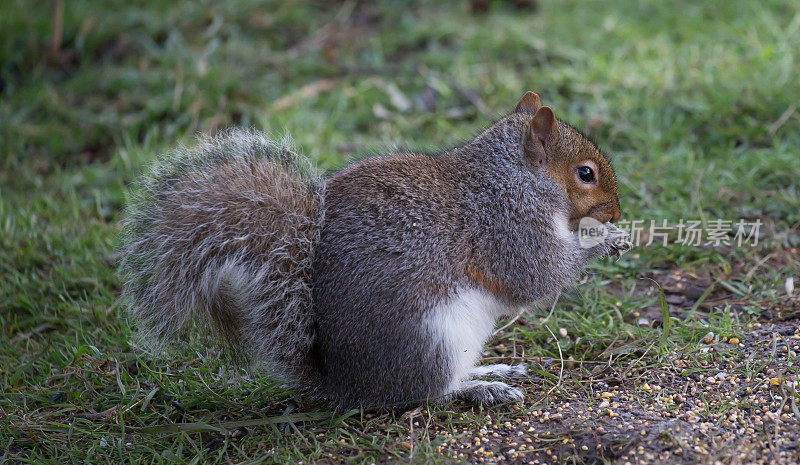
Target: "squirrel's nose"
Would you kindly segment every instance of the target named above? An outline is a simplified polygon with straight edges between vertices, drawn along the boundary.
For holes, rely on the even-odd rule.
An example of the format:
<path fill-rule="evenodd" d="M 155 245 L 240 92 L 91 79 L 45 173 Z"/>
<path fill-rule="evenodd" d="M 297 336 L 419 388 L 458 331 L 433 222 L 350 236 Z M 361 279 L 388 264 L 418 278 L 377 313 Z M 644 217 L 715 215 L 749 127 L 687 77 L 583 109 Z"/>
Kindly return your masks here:
<path fill-rule="evenodd" d="M 588 216 L 593 218 L 602 223 L 610 222 L 615 223 L 621 216 L 619 205 L 611 202 L 607 202 L 602 204 L 597 205 L 581 216 Z"/>

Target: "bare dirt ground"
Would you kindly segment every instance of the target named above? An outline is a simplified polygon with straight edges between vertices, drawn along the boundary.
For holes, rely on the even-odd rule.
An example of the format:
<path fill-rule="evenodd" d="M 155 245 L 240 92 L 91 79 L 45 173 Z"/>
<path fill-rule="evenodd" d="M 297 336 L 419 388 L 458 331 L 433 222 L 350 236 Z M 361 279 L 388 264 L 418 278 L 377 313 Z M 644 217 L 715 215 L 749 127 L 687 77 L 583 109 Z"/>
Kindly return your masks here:
<path fill-rule="evenodd" d="M 562 384 L 575 387 L 561 390 L 547 399 L 548 409 L 531 411 L 510 421 L 496 421 L 490 414 L 477 434 L 453 435 L 445 431 L 431 432 L 432 437 L 442 435 L 447 439 L 439 448 L 451 457 L 472 462 L 550 464 L 571 456 L 578 463 L 742 463 L 800 463 L 800 438 L 798 434 L 797 373 L 793 360 L 800 349 L 800 325 L 795 320 L 781 323 L 756 323 L 741 340 L 713 342 L 701 348 L 702 357 L 681 353 L 671 354 L 672 363 L 653 369 L 627 371 L 614 365 L 596 366 L 591 377 L 574 377 L 568 372 Z M 557 374 L 558 366 L 550 365 L 547 369 Z M 645 378 L 660 380 L 646 383 Z"/>
<path fill-rule="evenodd" d="M 797 356 L 800 351 L 800 299 L 796 296 L 785 298 L 764 309 L 760 318 L 750 322 L 740 337 L 730 337 L 710 331 L 702 335 L 699 342 L 655 355 L 658 345 L 610 348 L 602 355 L 607 362 L 593 362 L 593 366 L 577 367 L 574 361 L 540 360 L 534 370 L 559 376 L 559 383 L 534 404 L 547 407 L 509 406 L 508 415 L 487 414 L 484 426 L 477 431 L 430 431 L 430 438 L 442 437 L 441 452 L 457 460 L 480 463 L 571 463 L 668 464 L 701 463 L 724 464 L 800 464 L 800 419 Z M 726 308 L 736 309 L 736 299 L 723 289 L 703 294 L 712 285 L 701 277 L 669 272 L 655 277 L 665 291 L 671 316 L 684 318 L 691 313 L 726 301 Z M 645 308 L 633 316 L 643 325 L 662 325 L 655 308 Z M 624 353 L 623 363 L 614 361 Z M 535 392 L 536 387 L 529 386 L 526 392 Z"/>

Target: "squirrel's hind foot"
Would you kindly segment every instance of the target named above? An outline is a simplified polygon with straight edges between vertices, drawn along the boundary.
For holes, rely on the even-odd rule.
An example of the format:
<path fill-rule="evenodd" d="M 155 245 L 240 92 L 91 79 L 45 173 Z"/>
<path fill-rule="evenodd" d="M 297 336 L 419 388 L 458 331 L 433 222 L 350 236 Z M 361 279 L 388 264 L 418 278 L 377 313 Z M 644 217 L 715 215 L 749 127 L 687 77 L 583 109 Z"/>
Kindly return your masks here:
<path fill-rule="evenodd" d="M 522 400 L 524 396 L 523 391 L 517 388 L 512 387 L 502 382 L 496 382 L 474 380 L 464 382 L 449 396 L 449 399 L 458 398 L 478 405 L 487 406 L 510 402 L 517 402 Z"/>

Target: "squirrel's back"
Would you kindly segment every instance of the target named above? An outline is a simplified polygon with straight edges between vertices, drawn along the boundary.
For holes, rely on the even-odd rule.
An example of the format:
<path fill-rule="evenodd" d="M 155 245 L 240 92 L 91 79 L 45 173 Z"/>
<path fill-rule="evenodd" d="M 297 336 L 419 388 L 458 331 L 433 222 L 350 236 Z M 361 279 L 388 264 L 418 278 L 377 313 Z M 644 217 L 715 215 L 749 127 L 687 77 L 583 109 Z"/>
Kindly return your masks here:
<path fill-rule="evenodd" d="M 194 318 L 208 324 L 228 341 L 285 382 L 299 388 L 310 388 L 309 379 L 313 374 L 308 357 L 313 340 L 311 281 L 314 247 L 319 236 L 324 214 L 324 182 L 307 159 L 297 154 L 288 138 L 277 142 L 257 132 L 237 130 L 202 140 L 193 148 L 182 148 L 155 163 L 130 201 L 123 232 L 121 273 L 125 282 L 123 294 L 146 335 L 155 342 L 166 342 Z"/>

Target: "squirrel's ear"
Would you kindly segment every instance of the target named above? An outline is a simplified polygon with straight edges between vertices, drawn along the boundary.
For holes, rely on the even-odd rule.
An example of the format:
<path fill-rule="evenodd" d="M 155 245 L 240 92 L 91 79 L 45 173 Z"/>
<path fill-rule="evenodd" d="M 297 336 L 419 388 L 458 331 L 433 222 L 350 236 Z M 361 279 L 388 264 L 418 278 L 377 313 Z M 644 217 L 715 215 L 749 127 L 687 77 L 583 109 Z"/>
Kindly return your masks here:
<path fill-rule="evenodd" d="M 546 106 L 539 109 L 534 116 L 530 128 L 531 133 L 536 136 L 543 145 L 549 141 L 551 142 L 557 138 L 557 124 L 555 116 L 551 108 Z"/>
<path fill-rule="evenodd" d="M 557 136 L 557 123 L 553 112 L 550 108 L 545 106 L 540 108 L 534 116 L 526 132 L 524 144 L 524 150 L 526 154 L 534 162 L 541 165 L 546 160 L 545 144 L 554 140 Z"/>
<path fill-rule="evenodd" d="M 534 92 L 529 91 L 525 93 L 516 106 L 514 111 L 515 113 L 526 112 L 535 113 L 541 108 L 541 104 L 540 97 Z"/>

